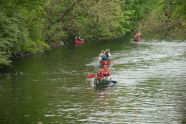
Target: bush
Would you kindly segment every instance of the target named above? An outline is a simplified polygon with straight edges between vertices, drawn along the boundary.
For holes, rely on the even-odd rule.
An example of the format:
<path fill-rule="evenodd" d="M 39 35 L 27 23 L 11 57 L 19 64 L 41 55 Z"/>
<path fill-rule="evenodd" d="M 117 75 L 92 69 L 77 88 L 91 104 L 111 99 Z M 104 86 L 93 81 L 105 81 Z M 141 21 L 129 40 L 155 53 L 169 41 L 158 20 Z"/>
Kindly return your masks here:
<path fill-rule="evenodd" d="M 34 41 L 30 40 L 24 44 L 22 50 L 23 52 L 27 52 L 34 53 L 42 52 L 50 47 L 49 46 L 49 45 L 47 44 L 43 41 Z"/>

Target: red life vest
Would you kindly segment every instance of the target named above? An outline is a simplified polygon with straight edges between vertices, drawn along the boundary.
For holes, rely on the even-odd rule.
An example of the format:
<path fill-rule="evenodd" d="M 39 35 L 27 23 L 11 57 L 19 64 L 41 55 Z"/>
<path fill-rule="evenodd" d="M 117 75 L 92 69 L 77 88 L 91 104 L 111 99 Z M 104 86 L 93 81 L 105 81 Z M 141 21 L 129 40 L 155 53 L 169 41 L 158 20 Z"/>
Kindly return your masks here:
<path fill-rule="evenodd" d="M 97 78 L 100 79 L 101 79 L 105 76 L 103 76 L 103 72 L 99 71 L 97 74 Z"/>
<path fill-rule="evenodd" d="M 109 69 L 106 68 L 102 70 L 104 76 L 109 76 L 110 74 Z"/>
<path fill-rule="evenodd" d="M 137 38 L 141 37 L 141 33 L 138 33 L 134 36 Z"/>

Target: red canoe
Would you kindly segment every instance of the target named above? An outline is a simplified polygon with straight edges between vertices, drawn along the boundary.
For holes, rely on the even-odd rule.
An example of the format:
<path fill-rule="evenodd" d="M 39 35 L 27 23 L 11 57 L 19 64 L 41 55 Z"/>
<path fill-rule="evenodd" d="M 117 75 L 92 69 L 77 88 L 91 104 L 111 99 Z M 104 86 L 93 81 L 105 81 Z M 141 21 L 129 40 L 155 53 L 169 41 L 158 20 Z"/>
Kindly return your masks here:
<path fill-rule="evenodd" d="M 76 39 L 75 44 L 80 45 L 80 44 L 84 44 L 84 41 L 82 40 L 77 40 Z"/>

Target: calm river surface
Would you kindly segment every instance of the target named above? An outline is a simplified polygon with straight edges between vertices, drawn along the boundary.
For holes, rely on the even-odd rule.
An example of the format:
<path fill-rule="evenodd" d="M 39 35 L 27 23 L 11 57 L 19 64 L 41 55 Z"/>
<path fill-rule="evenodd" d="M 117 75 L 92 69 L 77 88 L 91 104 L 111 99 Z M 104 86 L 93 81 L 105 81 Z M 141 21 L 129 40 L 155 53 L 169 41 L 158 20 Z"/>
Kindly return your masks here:
<path fill-rule="evenodd" d="M 79 46 L 68 46 L 52 50 L 52 51 L 24 58 L 19 60 L 14 63 L 15 69 L 19 72 L 24 73 L 21 75 L 0 75 L 0 124 L 65 124 L 70 123 L 74 124 L 79 123 L 93 124 L 97 123 L 136 124 L 148 124 L 152 123 L 165 124 L 182 124 L 186 123 L 186 41 L 171 41 L 147 40 L 141 43 L 134 43 L 129 39 L 117 39 L 119 40 L 103 41 L 93 41 L 78 47 Z M 98 89 L 96 90 L 92 85 L 92 79 L 87 79 L 86 76 L 91 74 L 95 74 L 98 69 L 98 55 L 100 50 L 110 48 L 114 61 L 113 65 L 110 67 L 113 80 L 118 80 L 117 86 Z"/>

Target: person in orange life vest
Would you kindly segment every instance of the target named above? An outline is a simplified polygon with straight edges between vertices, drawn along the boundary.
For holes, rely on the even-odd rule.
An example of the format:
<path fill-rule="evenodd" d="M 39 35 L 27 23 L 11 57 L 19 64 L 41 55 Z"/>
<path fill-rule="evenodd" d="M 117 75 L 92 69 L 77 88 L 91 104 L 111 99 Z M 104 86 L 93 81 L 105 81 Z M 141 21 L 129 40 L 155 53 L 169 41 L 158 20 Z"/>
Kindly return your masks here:
<path fill-rule="evenodd" d="M 139 30 L 137 34 L 136 32 L 135 38 L 136 40 L 140 40 L 141 38 L 141 32 Z"/>
<path fill-rule="evenodd" d="M 104 66 L 103 70 L 102 68 L 103 76 L 107 77 L 105 76 L 110 76 L 111 75 L 107 66 L 108 65 L 104 65 Z"/>
<path fill-rule="evenodd" d="M 97 73 L 97 79 L 99 80 L 104 79 L 104 76 L 102 70 L 100 69 Z"/>

